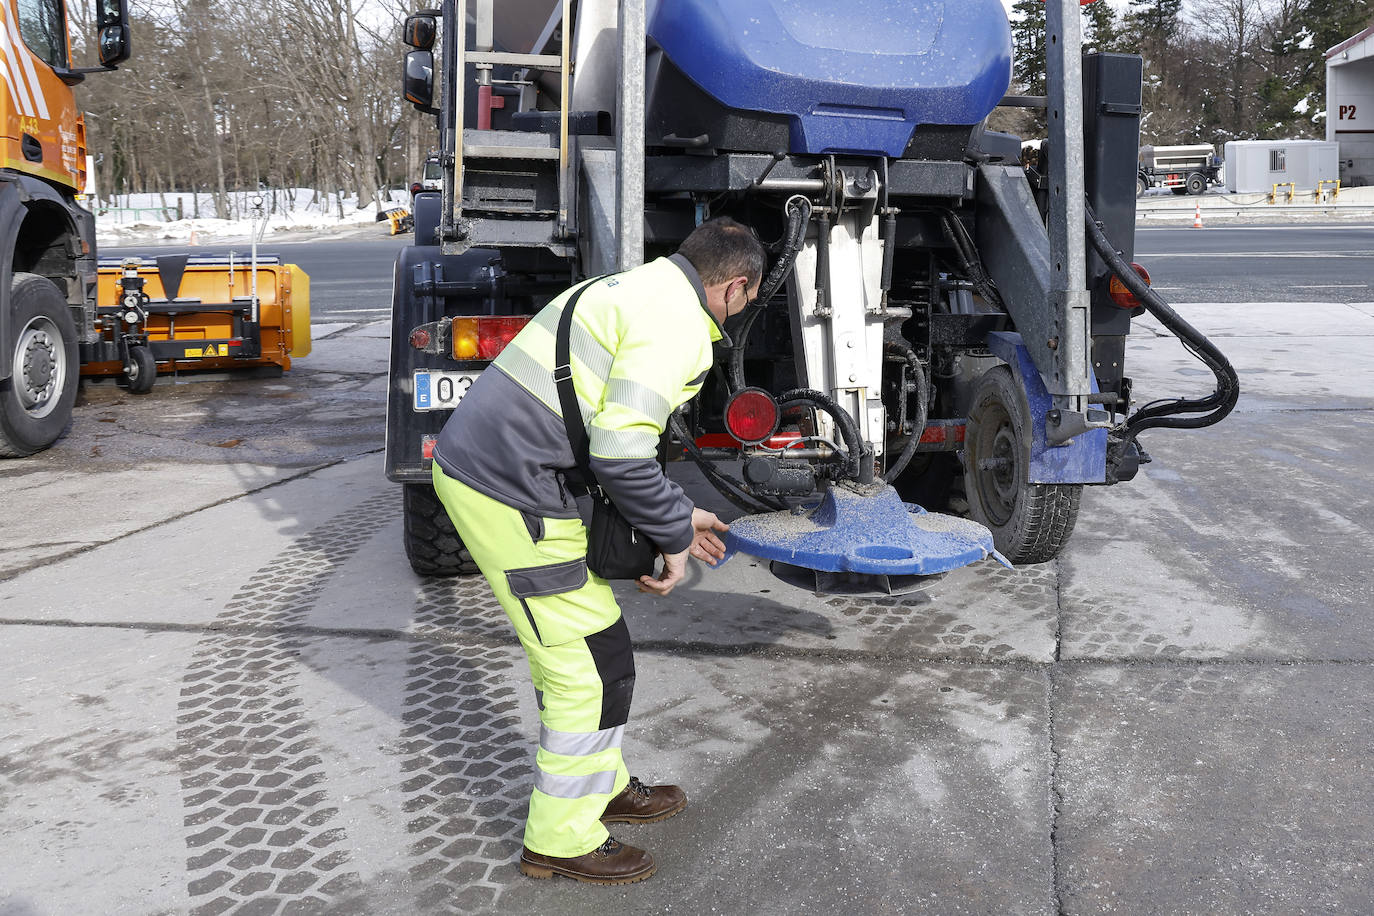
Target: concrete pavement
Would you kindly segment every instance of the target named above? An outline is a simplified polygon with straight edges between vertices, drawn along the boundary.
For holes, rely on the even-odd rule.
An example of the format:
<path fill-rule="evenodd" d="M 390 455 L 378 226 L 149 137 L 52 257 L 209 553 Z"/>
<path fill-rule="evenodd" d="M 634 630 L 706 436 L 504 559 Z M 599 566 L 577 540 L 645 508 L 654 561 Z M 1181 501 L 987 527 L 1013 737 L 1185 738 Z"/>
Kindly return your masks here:
<path fill-rule="evenodd" d="M 742 556 L 718 572 L 701 568 L 667 601 L 624 593 L 640 669 L 626 758 L 641 778 L 681 780 L 692 799 L 686 812 L 661 824 L 616 828 L 617 837 L 652 849 L 662 866 L 650 881 L 621 889 L 527 880 L 515 870 L 538 719 L 522 656 L 481 580 L 424 581 L 410 574 L 400 544 L 399 493 L 382 479 L 378 430 L 385 353 L 374 324 L 339 331 L 290 379 L 171 387 L 115 410 L 92 391 L 72 432 L 47 459 L 0 465 L 7 516 L 0 616 L 9 689 L 0 695 L 0 914 L 295 912 L 364 913 L 1270 913 L 1366 911 L 1374 898 L 1371 739 L 1374 669 L 1371 499 L 1364 457 L 1374 448 L 1370 306 L 1180 306 L 1239 366 L 1244 393 L 1237 413 L 1212 430 L 1146 433 L 1154 459 L 1131 484 L 1087 492 L 1073 542 L 1057 562 L 1008 572 L 989 562 L 950 574 L 919 595 L 875 601 L 817 597 L 782 584 Z M 1128 356 L 1140 398 L 1207 391 L 1206 371 L 1143 322 Z M 113 481 L 141 481 L 140 498 L 68 543 L 44 531 L 99 504 Z M 157 432 L 162 416 L 180 413 L 182 426 Z"/>

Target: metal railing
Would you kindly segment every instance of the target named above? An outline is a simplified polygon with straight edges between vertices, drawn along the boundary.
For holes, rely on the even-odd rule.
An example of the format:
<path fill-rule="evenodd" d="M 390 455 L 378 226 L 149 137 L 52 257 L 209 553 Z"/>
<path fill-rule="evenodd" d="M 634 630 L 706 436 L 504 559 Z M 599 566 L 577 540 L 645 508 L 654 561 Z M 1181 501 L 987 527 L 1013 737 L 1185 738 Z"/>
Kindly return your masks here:
<path fill-rule="evenodd" d="M 105 216 L 109 214 L 119 214 L 132 213 L 135 221 L 139 220 L 141 214 L 152 214 L 155 221 L 163 221 L 180 220 L 184 219 L 182 206 L 178 203 L 175 207 L 170 205 L 163 207 L 113 207 L 101 206 L 93 208 L 93 212 L 98 216 Z"/>

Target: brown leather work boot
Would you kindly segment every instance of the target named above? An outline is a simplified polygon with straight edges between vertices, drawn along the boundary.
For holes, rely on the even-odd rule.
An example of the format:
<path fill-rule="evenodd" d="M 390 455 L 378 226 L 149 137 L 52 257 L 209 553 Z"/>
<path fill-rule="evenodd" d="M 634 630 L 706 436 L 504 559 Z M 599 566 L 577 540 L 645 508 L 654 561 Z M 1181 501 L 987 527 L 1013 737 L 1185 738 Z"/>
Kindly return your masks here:
<path fill-rule="evenodd" d="M 609 802 L 601 818 L 603 823 L 651 823 L 671 817 L 685 808 L 687 801 L 684 790 L 675 785 L 647 786 L 632 776 L 628 785 L 620 794 Z"/>
<path fill-rule="evenodd" d="M 520 871 L 531 878 L 544 879 L 560 874 L 583 882 L 605 885 L 616 885 L 638 882 L 651 876 L 657 868 L 651 854 L 641 849 L 620 843 L 610 836 L 600 847 L 580 856 L 563 858 L 543 855 L 524 848 L 520 860 Z"/>

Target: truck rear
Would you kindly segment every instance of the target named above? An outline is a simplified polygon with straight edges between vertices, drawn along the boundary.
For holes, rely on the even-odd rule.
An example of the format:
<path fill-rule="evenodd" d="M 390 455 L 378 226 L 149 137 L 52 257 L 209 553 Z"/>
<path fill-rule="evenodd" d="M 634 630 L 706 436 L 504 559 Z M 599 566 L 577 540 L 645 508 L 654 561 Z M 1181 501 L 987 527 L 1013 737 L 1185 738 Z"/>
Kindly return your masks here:
<path fill-rule="evenodd" d="M 1077 3 L 1050 0 L 1050 97 L 1005 101 L 1046 107 L 1053 132 L 1036 169 L 1021 166 L 1021 138 L 989 130 L 986 119 L 1006 96 L 1011 70 L 1011 33 L 1000 0 L 851 3 L 712 0 L 504 3 L 451 1 L 407 24 L 406 98 L 436 116 L 445 181 L 442 193 L 416 197 L 416 244 L 402 251 L 395 274 L 386 468 L 405 488 L 406 550 L 417 573 L 440 574 L 473 569 L 427 484 L 430 444 L 463 392 L 542 305 L 576 279 L 619 270 L 672 251 L 699 222 L 726 214 L 752 227 L 774 257 L 758 299 L 740 319 L 700 397 L 672 417 L 668 457 L 694 459 L 723 496 L 751 513 L 814 512 L 840 491 L 901 507 L 879 491 L 895 486 L 912 513 L 952 509 L 987 529 L 998 551 L 1015 562 L 1037 563 L 1056 557 L 1072 533 L 1083 487 L 1127 481 L 1147 457 L 1136 436 L 1150 426 L 1206 425 L 1229 412 L 1239 388 L 1225 358 L 1174 314 L 1167 322 L 1203 351 L 1218 380 L 1215 395 L 1133 413 L 1124 353 L 1132 318 L 1145 310 L 1172 315 L 1130 264 L 1134 231 L 1133 171 L 1139 136 L 1141 60 L 1125 54 L 1080 54 Z M 924 569 L 909 549 L 878 545 L 868 569 Z M 819 571 L 830 558 L 793 553 L 798 565 Z"/>

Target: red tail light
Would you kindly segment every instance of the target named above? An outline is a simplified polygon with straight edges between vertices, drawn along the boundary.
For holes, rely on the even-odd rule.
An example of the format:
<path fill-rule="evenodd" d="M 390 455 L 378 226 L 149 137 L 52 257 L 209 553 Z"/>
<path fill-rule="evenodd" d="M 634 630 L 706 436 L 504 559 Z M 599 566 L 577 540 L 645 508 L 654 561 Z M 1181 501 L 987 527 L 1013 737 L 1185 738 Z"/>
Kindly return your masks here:
<path fill-rule="evenodd" d="M 762 389 L 746 387 L 732 396 L 725 409 L 725 421 L 727 429 L 736 439 L 745 444 L 756 444 L 769 438 L 776 430 L 779 420 L 779 409 L 772 396 Z"/>
<path fill-rule="evenodd" d="M 1109 289 L 1109 296 L 1118 307 L 1128 310 L 1134 309 L 1142 305 L 1138 299 L 1114 273 L 1110 278 Z M 1131 263 L 1131 267 L 1144 281 L 1147 286 L 1151 284 L 1151 278 L 1147 270 L 1138 263 Z"/>
<path fill-rule="evenodd" d="M 454 319 L 452 324 L 453 344 L 453 355 L 455 359 L 468 360 L 472 359 L 493 360 L 530 321 L 530 316 L 497 316 L 493 317 L 464 317 Z"/>

